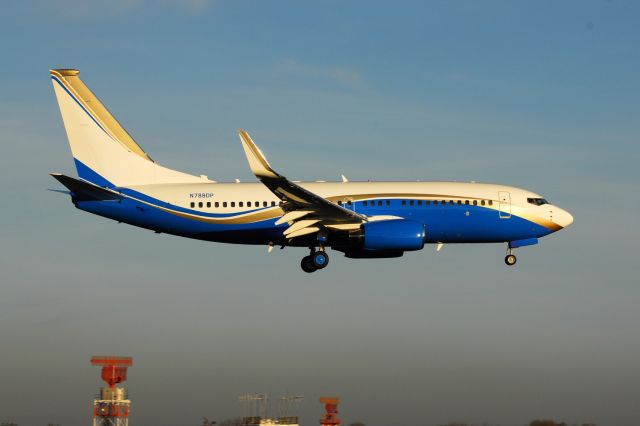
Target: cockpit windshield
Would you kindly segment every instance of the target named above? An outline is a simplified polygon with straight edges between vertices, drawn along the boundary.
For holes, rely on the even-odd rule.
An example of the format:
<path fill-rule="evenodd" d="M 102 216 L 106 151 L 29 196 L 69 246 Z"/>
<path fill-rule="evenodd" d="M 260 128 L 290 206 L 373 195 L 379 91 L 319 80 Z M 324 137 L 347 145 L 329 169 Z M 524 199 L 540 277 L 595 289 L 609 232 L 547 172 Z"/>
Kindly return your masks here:
<path fill-rule="evenodd" d="M 533 204 L 539 206 L 546 204 L 549 204 L 547 200 L 543 198 L 527 198 L 528 203 Z"/>

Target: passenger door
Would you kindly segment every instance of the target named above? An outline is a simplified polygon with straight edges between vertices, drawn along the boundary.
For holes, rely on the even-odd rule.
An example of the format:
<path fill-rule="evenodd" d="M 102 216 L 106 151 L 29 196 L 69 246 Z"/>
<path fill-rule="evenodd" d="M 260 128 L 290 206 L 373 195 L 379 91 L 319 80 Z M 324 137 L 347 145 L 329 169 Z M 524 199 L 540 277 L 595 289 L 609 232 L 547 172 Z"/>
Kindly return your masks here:
<path fill-rule="evenodd" d="M 511 204 L 510 193 L 506 191 L 498 191 L 499 209 L 499 217 L 502 219 L 509 219 L 511 216 Z"/>

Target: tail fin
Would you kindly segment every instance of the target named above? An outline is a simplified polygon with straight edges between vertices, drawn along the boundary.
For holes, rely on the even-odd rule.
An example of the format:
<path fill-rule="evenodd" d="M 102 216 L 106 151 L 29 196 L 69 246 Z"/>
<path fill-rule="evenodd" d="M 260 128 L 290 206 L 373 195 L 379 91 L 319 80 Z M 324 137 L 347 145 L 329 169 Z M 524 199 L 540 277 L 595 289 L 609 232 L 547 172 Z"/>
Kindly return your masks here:
<path fill-rule="evenodd" d="M 137 143 L 82 81 L 79 77 L 79 71 L 71 69 L 57 69 L 50 72 L 56 96 L 79 177 L 97 185 L 106 187 L 163 183 L 204 182 L 206 179 L 166 168 L 155 163 Z"/>

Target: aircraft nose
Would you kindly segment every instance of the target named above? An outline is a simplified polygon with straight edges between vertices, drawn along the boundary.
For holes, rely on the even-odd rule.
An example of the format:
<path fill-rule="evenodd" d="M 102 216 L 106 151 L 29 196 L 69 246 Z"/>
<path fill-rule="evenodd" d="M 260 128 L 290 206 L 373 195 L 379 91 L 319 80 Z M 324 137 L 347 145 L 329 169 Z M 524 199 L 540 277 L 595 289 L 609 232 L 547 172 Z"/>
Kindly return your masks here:
<path fill-rule="evenodd" d="M 553 221 L 562 227 L 565 228 L 569 226 L 573 223 L 574 219 L 572 215 L 567 211 L 556 206 L 553 210 Z"/>

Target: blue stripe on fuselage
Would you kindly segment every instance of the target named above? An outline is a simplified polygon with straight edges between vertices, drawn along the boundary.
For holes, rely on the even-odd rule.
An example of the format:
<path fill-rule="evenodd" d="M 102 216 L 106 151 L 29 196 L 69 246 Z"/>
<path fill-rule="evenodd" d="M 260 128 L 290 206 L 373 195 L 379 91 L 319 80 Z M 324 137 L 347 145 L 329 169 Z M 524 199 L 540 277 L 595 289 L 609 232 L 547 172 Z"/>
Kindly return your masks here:
<path fill-rule="evenodd" d="M 151 230 L 188 237 L 213 241 L 232 242 L 246 244 L 284 243 L 283 231 L 288 225 L 275 226 L 275 219 L 243 224 L 215 224 L 202 222 L 178 216 L 155 207 L 129 198 L 124 198 L 120 201 L 83 201 L 75 203 L 78 208 L 98 215 Z M 233 233 L 237 233 L 238 240 L 234 240 Z"/>
<path fill-rule="evenodd" d="M 182 217 L 162 210 L 156 207 L 163 207 L 178 212 L 193 214 L 203 217 L 222 218 L 236 216 L 274 207 L 261 208 L 232 213 L 209 213 L 177 206 L 125 187 L 113 187 L 112 183 L 76 159 L 76 165 L 83 173 L 82 178 L 102 186 L 108 186 L 132 198 L 125 197 L 122 201 L 107 201 L 77 202 L 78 208 L 102 216 L 152 230 L 198 239 L 246 244 L 266 244 L 270 242 L 281 244 L 286 242 L 282 234 L 287 224 L 276 227 L 273 219 L 243 224 L 230 224 L 208 223 Z M 364 206 L 363 202 L 354 202 L 349 208 L 367 216 L 380 215 L 390 215 L 423 222 L 426 226 L 426 243 L 465 243 L 502 242 L 542 237 L 551 233 L 550 229 L 515 215 L 507 219 L 501 218 L 497 210 L 482 206 L 446 203 L 415 205 L 403 204 L 401 199 L 392 199 L 384 198 L 385 206 Z M 391 205 L 386 205 L 387 199 Z"/>
<path fill-rule="evenodd" d="M 426 223 L 427 243 L 471 243 L 512 241 L 527 238 L 539 238 L 552 232 L 550 230 L 525 219 L 513 215 L 508 219 L 501 219 L 496 210 L 480 206 L 441 205 L 425 207 L 412 207 L 402 208 L 399 200 L 392 200 L 391 206 L 379 208 L 358 208 L 359 213 L 370 214 L 390 214 Z M 181 217 L 129 198 L 124 198 L 121 202 L 113 201 L 77 202 L 80 209 L 116 220 L 153 230 L 198 239 L 246 244 L 267 244 L 271 242 L 281 244 L 286 242 L 282 234 L 287 225 L 274 226 L 275 219 L 243 224 L 212 224 Z"/>
<path fill-rule="evenodd" d="M 512 214 L 510 218 L 501 218 L 498 210 L 484 206 L 445 203 L 429 204 L 417 205 L 417 199 L 413 206 L 403 205 L 401 199 L 392 199 L 389 206 L 364 206 L 363 202 L 354 202 L 351 208 L 360 213 L 368 216 L 381 215 L 392 215 L 424 223 L 426 227 L 426 243 L 444 242 L 449 243 L 502 242 L 530 238 L 537 238 L 550 234 L 552 230 L 521 217 Z"/>

